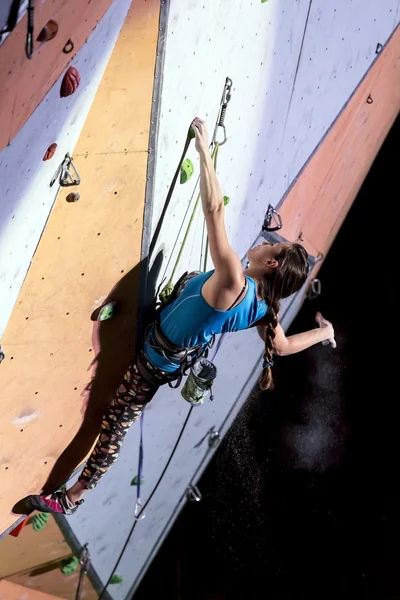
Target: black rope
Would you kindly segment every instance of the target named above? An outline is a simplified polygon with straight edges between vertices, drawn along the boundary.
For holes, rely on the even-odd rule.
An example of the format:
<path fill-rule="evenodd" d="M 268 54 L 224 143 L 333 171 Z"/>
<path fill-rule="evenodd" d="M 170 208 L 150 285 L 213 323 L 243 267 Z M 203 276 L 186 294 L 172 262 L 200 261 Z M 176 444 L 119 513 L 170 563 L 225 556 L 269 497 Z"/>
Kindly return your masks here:
<path fill-rule="evenodd" d="M 180 173 L 181 166 L 184 160 L 192 138 L 189 128 L 183 151 L 177 168 L 172 181 L 160 216 L 151 241 L 148 256 L 150 260 L 153 252 L 157 242 L 163 223 L 168 207 L 170 203 L 177 179 Z"/>
<path fill-rule="evenodd" d="M 287 111 L 281 140 L 281 147 L 282 143 L 286 131 L 287 123 L 289 115 L 295 87 L 296 83 L 302 55 L 305 38 L 307 28 L 311 9 L 312 3 L 313 0 L 309 0 L 309 5 L 303 32 L 302 40 L 300 49 L 297 63 L 294 77 Z"/>
<path fill-rule="evenodd" d="M 193 409 L 195 407 L 191 406 L 189 410 L 177 439 L 166 464 L 157 481 L 150 495 L 144 504 L 140 512 L 132 525 L 119 556 L 107 581 L 98 599 L 101 600 L 104 596 L 104 594 L 115 572 L 118 567 L 121 560 L 128 545 L 137 523 L 140 516 L 144 511 L 150 502 L 158 488 L 170 464 L 187 425 Z"/>

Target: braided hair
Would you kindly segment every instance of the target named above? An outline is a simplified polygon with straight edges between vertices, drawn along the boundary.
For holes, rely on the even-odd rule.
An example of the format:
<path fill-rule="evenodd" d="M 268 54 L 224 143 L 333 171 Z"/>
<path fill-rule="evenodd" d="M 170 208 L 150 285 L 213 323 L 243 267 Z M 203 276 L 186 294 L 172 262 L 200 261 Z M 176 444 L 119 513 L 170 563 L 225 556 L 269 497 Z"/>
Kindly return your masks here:
<path fill-rule="evenodd" d="M 263 369 L 259 384 L 262 391 L 273 388 L 273 380 L 271 368 L 273 365 L 273 341 L 275 337 L 275 329 L 278 323 L 278 316 L 280 305 L 280 300 L 289 296 L 298 291 L 306 281 L 308 272 L 308 266 L 307 253 L 303 246 L 295 243 L 288 246 L 283 247 L 275 258 L 278 263 L 277 267 L 273 269 L 264 276 L 260 282 L 260 294 L 266 302 L 268 309 L 266 317 L 267 321 L 265 329 L 265 347 L 263 359 Z"/>

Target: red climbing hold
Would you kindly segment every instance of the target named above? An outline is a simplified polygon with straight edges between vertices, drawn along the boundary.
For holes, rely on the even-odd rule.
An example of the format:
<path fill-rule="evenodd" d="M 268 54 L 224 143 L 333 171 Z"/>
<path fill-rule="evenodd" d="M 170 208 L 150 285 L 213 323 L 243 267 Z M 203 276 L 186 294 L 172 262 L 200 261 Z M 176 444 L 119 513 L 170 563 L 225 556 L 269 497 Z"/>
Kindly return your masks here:
<path fill-rule="evenodd" d="M 14 537 L 18 537 L 21 532 L 27 523 L 29 519 L 29 516 L 27 516 L 23 521 L 10 532 L 10 535 Z"/>
<path fill-rule="evenodd" d="M 66 97 L 73 94 L 77 89 L 80 83 L 80 77 L 79 73 L 75 67 L 69 67 L 65 74 L 61 84 L 60 95 L 62 97 Z"/>
<path fill-rule="evenodd" d="M 57 144 L 56 143 L 52 143 L 48 148 L 45 153 L 43 159 L 43 161 L 46 161 L 50 159 L 54 156 L 55 153 L 57 148 Z"/>

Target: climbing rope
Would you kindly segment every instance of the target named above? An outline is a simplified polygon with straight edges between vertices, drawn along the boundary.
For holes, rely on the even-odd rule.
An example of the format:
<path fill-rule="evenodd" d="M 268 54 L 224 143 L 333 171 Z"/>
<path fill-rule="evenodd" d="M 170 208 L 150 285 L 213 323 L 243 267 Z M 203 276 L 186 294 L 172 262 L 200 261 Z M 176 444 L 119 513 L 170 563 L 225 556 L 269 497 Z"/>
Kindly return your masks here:
<path fill-rule="evenodd" d="M 169 457 L 150 495 L 139 511 L 134 517 L 134 521 L 129 532 L 119 556 L 107 581 L 98 599 L 98 600 L 102 600 L 107 588 L 111 581 L 121 561 L 125 551 L 129 543 L 138 521 L 141 519 L 141 515 L 143 515 L 146 508 L 152 499 L 162 481 L 163 478 L 174 456 L 180 441 L 185 430 L 194 406 L 190 407 L 177 439 Z"/>

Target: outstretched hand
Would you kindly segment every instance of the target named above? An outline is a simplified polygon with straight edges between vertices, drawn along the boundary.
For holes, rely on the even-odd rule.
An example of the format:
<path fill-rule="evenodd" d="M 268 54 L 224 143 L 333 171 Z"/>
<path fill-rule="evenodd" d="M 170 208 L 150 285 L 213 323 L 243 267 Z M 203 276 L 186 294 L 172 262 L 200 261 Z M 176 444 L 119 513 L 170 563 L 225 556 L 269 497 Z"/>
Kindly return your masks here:
<path fill-rule="evenodd" d="M 209 144 L 207 124 L 202 120 L 196 117 L 192 123 L 192 127 L 195 133 L 195 145 L 196 149 L 199 153 L 202 152 L 208 151 Z"/>
<path fill-rule="evenodd" d="M 332 348 L 336 348 L 335 333 L 332 324 L 324 318 L 320 312 L 317 312 L 315 318 L 317 323 L 321 329 L 326 329 L 326 339 L 322 342 L 324 346 L 325 345 L 330 344 Z"/>

